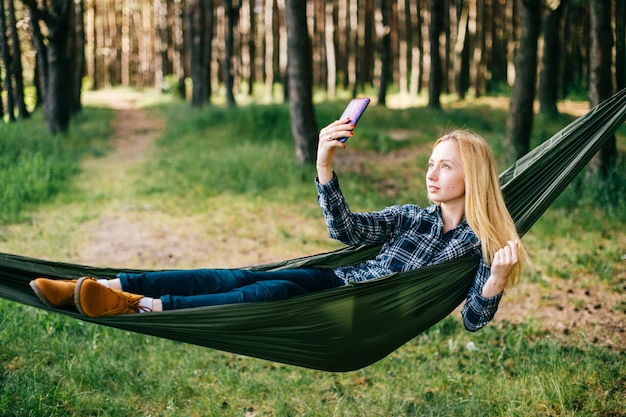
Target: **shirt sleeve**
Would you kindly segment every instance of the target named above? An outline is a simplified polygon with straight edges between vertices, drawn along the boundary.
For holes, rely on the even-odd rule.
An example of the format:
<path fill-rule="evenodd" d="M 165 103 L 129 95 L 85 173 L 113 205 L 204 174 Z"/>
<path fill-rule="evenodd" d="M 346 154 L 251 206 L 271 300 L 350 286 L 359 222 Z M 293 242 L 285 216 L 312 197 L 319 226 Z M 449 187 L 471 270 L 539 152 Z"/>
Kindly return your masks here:
<path fill-rule="evenodd" d="M 337 177 L 334 173 L 331 182 L 321 185 L 316 177 L 316 184 L 318 192 L 318 202 L 322 210 L 327 227 L 329 237 L 347 245 L 362 244 L 374 244 L 384 242 L 393 232 L 400 222 L 401 211 L 400 207 L 389 207 L 379 212 L 353 213 L 350 209 L 341 191 Z"/>
<path fill-rule="evenodd" d="M 482 328 L 492 320 L 496 313 L 503 294 L 501 293 L 493 297 L 487 298 L 482 296 L 482 290 L 490 275 L 490 267 L 481 259 L 474 282 L 469 292 L 464 306 L 461 312 L 465 328 L 469 331 L 474 332 Z"/>

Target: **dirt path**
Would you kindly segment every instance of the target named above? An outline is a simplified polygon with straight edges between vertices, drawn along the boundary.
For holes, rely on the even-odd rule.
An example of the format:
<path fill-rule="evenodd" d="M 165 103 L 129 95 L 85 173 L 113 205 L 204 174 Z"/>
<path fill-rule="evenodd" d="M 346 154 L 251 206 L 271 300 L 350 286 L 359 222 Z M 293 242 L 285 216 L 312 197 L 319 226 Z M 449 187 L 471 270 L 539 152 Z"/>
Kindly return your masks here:
<path fill-rule="evenodd" d="M 221 266 L 233 266 L 269 262 L 274 255 L 254 249 L 264 244 L 248 237 L 238 238 L 229 234 L 227 230 L 218 230 L 219 242 L 211 244 L 211 239 L 195 234 L 198 224 L 207 220 L 165 218 L 158 210 L 133 203 L 132 191 L 125 180 L 129 169 L 142 161 L 147 151 L 163 129 L 163 122 L 152 117 L 138 106 L 139 94 L 125 93 L 121 95 L 97 97 L 98 102 L 116 110 L 114 129 L 114 152 L 97 162 L 98 166 L 106 166 L 105 194 L 114 201 L 110 209 L 106 209 L 101 216 L 87 225 L 89 239 L 80 247 L 76 256 L 78 263 L 119 267 L 156 268 L 171 267 L 204 267 L 209 252 L 221 259 Z M 547 287 L 527 282 L 506 295 L 494 322 L 518 322 L 531 319 L 540 327 L 554 336 L 575 344 L 587 343 L 626 352 L 626 317 L 624 313 L 626 302 L 625 294 L 612 292 L 600 285 L 580 289 L 576 280 L 551 282 Z M 626 267 L 619 264 L 616 274 L 626 275 Z M 237 248 L 237 257 L 229 252 L 227 248 Z"/>
<path fill-rule="evenodd" d="M 105 265 L 115 267 L 131 266 L 139 268 L 145 267 L 158 261 L 163 248 L 158 247 L 155 232 L 146 220 L 137 218 L 136 207 L 115 201 L 131 200 L 132 196 L 126 195 L 128 187 L 126 180 L 128 171 L 136 164 L 141 162 L 146 155 L 146 151 L 158 136 L 163 128 L 163 121 L 149 116 L 147 112 L 139 107 L 140 93 L 124 92 L 109 93 L 105 92 L 91 95 L 91 100 L 97 104 L 112 108 L 116 111 L 113 127 L 113 152 L 97 161 L 97 170 L 104 168 L 100 175 L 106 176 L 103 192 L 113 201 L 114 208 L 103 213 L 99 219 L 87 225 L 89 238 L 86 244 L 79 248 L 76 262 L 91 265 Z"/>

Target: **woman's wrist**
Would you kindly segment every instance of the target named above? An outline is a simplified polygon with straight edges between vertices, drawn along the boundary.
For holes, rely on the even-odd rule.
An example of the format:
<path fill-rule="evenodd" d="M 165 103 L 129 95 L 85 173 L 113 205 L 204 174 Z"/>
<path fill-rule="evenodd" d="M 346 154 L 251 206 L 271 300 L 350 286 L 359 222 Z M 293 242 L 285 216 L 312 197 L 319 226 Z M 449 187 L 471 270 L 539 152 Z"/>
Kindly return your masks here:
<path fill-rule="evenodd" d="M 498 295 L 502 293 L 506 287 L 507 279 L 503 279 L 495 275 L 491 275 L 484 286 L 482 290 L 481 295 L 485 298 L 490 298 Z"/>
<path fill-rule="evenodd" d="M 328 165 L 317 165 L 318 181 L 321 185 L 323 185 L 331 181 L 333 177 L 333 173 L 332 166 Z"/>

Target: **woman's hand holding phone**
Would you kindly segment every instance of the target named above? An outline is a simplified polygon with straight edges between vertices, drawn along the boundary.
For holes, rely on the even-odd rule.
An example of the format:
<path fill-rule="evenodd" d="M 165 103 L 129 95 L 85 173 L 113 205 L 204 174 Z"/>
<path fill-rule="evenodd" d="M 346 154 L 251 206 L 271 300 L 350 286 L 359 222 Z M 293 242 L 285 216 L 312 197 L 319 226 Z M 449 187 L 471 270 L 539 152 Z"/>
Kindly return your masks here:
<path fill-rule="evenodd" d="M 327 126 L 320 131 L 319 138 L 317 156 L 317 161 L 318 181 L 322 184 L 329 182 L 332 178 L 332 161 L 336 148 L 345 148 L 347 139 L 354 134 L 353 130 L 370 101 L 370 99 L 364 98 L 358 98 L 351 101 L 346 108 L 340 118 Z"/>
<path fill-rule="evenodd" d="M 339 119 L 340 120 L 344 120 L 348 117 L 353 126 L 357 126 L 356 125 L 370 102 L 370 98 L 357 98 L 350 101 L 350 102 Z M 344 137 L 337 139 L 341 142 L 347 141 L 348 137 Z"/>

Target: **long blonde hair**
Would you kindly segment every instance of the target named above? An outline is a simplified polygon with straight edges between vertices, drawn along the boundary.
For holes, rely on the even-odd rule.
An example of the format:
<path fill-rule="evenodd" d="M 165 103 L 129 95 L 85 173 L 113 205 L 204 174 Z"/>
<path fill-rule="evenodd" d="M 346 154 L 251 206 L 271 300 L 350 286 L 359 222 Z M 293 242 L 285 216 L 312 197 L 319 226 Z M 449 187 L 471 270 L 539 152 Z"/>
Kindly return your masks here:
<path fill-rule="evenodd" d="M 491 265 L 496 252 L 501 248 L 507 245 L 507 241 L 520 239 L 513 220 L 506 206 L 501 192 L 499 179 L 493 154 L 489 146 L 483 138 L 471 131 L 465 130 L 455 130 L 444 135 L 435 142 L 434 147 L 443 141 L 454 140 L 458 143 L 459 150 L 464 170 L 465 194 L 465 216 L 468 223 L 481 242 L 483 257 L 488 265 Z M 522 274 L 522 264 L 528 262 L 528 255 L 520 242 L 519 251 L 519 257 L 520 261 L 510 275 L 506 286 L 517 284 Z"/>

